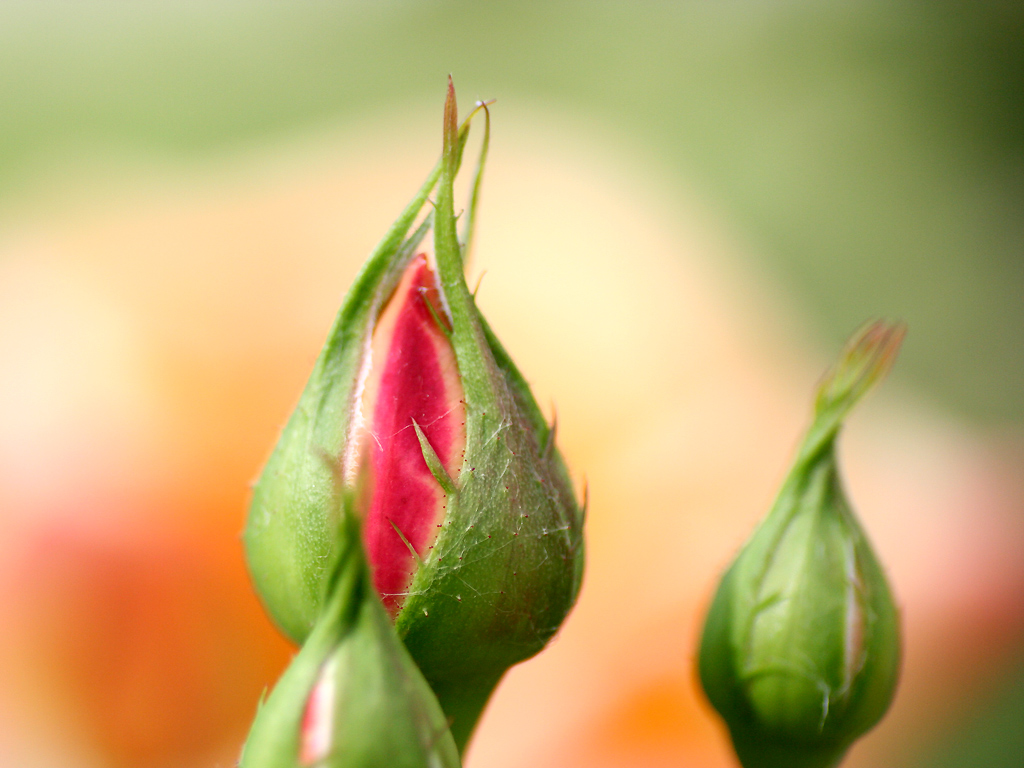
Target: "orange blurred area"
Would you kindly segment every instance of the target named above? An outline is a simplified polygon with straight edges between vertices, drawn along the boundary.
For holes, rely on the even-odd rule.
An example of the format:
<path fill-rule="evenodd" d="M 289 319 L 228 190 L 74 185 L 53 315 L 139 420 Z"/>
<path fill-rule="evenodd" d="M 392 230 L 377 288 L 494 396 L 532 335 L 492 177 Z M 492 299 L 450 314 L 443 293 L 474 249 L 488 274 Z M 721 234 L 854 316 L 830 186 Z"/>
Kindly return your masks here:
<path fill-rule="evenodd" d="M 0 234 L 0 467 L 0 765 L 105 768 L 232 765 L 264 687 L 272 684 L 292 653 L 264 616 L 247 582 L 240 539 L 249 487 L 307 377 L 347 283 L 435 160 L 433 142 L 396 131 L 381 137 L 380 123 L 339 136 L 323 135 L 300 146 L 255 150 L 224 164 L 29 211 Z M 812 385 L 837 351 L 818 349 L 779 289 L 748 270 L 742 249 L 698 202 L 626 168 L 602 165 L 592 147 L 510 121 L 496 124 L 470 283 L 483 273 L 478 302 L 549 411 L 557 410 L 560 444 L 578 481 L 589 485 L 588 570 L 580 603 L 549 651 L 510 672 L 488 710 L 467 761 L 469 766 L 733 766 L 722 728 L 699 693 L 693 669 L 697 633 L 717 576 L 771 502 L 809 412 Z M 890 765 L 939 732 L 1024 645 L 1024 484 L 1021 434 L 985 434 L 944 416 L 903 386 L 896 374 L 852 419 L 841 453 L 851 497 L 888 571 L 903 612 L 906 659 L 901 688 L 890 716 L 850 755 L 849 766 Z"/>

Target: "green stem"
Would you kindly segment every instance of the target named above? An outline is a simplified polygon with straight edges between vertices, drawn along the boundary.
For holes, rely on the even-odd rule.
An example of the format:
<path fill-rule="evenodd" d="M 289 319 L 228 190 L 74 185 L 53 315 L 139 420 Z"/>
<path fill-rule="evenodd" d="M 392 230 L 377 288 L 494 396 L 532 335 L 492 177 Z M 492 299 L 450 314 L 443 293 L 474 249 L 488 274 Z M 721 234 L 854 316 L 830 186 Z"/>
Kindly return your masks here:
<path fill-rule="evenodd" d="M 469 680 L 465 679 L 440 681 L 428 680 L 437 697 L 443 711 L 452 724 L 450 729 L 460 755 L 465 755 L 465 751 L 489 699 L 504 673 L 503 671 L 493 676 L 481 677 Z"/>

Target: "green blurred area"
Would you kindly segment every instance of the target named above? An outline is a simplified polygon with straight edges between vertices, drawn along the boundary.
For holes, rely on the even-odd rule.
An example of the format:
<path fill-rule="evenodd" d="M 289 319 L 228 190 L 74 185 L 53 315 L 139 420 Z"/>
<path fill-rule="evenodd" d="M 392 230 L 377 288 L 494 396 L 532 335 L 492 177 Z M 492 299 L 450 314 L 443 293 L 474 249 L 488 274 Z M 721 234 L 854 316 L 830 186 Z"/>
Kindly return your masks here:
<path fill-rule="evenodd" d="M 869 315 L 900 316 L 912 329 L 899 374 L 965 417 L 991 423 L 1024 422 L 1024 5 L 1017 3 L 896 3 L 724 2 L 720 3 L 454 2 L 79 4 L 37 2 L 0 5 L 0 204 L 16 196 L 38 168 L 100 148 L 128 153 L 189 158 L 412 101 L 436 94 L 452 71 L 462 94 L 544 104 L 597 124 L 660 163 L 664 176 L 684 179 L 724 213 L 813 318 L 822 343 L 832 349 Z"/>
<path fill-rule="evenodd" d="M 497 96 L 502 102 L 538 104 L 596 125 L 666 177 L 696 188 L 764 260 L 763 266 L 789 289 L 823 345 L 836 349 L 849 332 L 870 316 L 902 317 L 911 328 L 898 375 L 953 412 L 985 425 L 1024 424 L 1024 4 L 1017 2 L 657 2 L 409 2 L 299 3 L 3 3 L 0 7 L 0 211 L 16 202 L 43 172 L 50 179 L 63 162 L 99 152 L 190 161 L 351 118 L 380 113 L 384 106 L 441 98 L 445 74 L 452 72 L 463 98 Z M 941 766 L 1002 765 L 1020 757 L 1019 725 L 1024 721 L 1023 680 L 971 732 L 970 755 L 958 762 L 956 749 L 943 749 Z"/>
<path fill-rule="evenodd" d="M 913 764 L 917 768 L 1019 768 L 1024 758 L 1024 661 L 1019 661 L 1009 672 L 989 698 L 977 711 L 966 713 L 961 728 L 943 736 L 938 743 L 927 748 Z"/>

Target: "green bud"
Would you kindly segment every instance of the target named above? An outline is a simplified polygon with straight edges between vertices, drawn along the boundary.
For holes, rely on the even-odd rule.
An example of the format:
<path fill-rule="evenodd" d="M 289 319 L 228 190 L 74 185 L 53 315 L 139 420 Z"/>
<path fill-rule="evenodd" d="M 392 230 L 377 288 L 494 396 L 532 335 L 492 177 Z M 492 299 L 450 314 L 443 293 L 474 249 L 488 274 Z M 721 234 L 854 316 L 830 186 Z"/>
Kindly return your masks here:
<path fill-rule="evenodd" d="M 848 411 L 894 362 L 905 328 L 877 323 L 867 326 L 851 339 L 839 362 L 819 387 L 813 421 L 774 506 L 723 576 L 706 619 L 699 655 L 700 680 L 710 701 L 728 725 L 735 749 L 744 768 L 827 768 L 837 765 L 853 741 L 872 727 L 885 714 L 894 694 L 899 671 L 900 645 L 897 613 L 886 578 L 842 490 L 835 455 L 835 440 Z"/>
<path fill-rule="evenodd" d="M 354 516 L 347 514 L 341 526 L 354 534 L 343 536 L 327 585 L 323 612 L 303 647 L 259 709 L 240 760 L 240 768 L 457 768 L 460 764 L 457 749 L 442 710 L 426 681 L 398 638 L 371 583 Z"/>
<path fill-rule="evenodd" d="M 443 156 L 437 168 L 369 260 L 348 295 L 302 396 L 255 488 L 244 538 L 251 574 L 268 611 L 287 634 L 301 642 L 318 616 L 326 563 L 336 537 L 329 515 L 333 472 L 340 475 L 363 521 L 363 537 L 375 585 L 402 639 L 439 698 L 460 748 L 465 744 L 489 695 L 508 667 L 540 651 L 557 630 L 577 598 L 583 570 L 583 516 L 554 437 L 523 378 L 479 312 L 464 276 L 463 262 L 475 212 L 480 170 L 459 242 L 452 190 L 469 127 L 457 125 L 454 89 L 450 85 L 444 113 Z M 435 191 L 434 209 L 415 232 L 409 233 L 430 192 Z M 434 259 L 417 252 L 425 233 L 434 229 Z"/>

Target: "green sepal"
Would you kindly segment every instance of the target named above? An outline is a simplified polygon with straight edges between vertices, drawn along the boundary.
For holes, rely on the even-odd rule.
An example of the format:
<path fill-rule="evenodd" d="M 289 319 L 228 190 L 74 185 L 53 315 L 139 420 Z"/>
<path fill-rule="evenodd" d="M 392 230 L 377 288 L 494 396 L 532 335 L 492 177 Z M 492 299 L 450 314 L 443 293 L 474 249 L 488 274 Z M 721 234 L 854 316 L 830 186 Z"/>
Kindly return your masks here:
<path fill-rule="evenodd" d="M 474 175 L 469 205 L 465 216 L 465 220 L 461 243 L 464 266 L 468 264 L 471 257 L 476 228 L 478 207 L 481 195 L 483 175 L 489 153 L 490 137 L 490 117 L 489 106 L 493 101 L 479 102 L 470 117 L 478 111 L 483 109 L 485 118 L 482 142 Z"/>
<path fill-rule="evenodd" d="M 321 457 L 330 456 L 347 471 L 345 451 L 353 425 L 358 395 L 358 385 L 372 331 L 380 311 L 431 226 L 433 217 L 430 213 L 410 236 L 408 232 L 422 211 L 441 173 L 441 160 L 366 262 L 345 298 L 303 392 L 254 488 L 244 535 L 247 560 L 254 585 L 271 617 L 286 635 L 300 644 L 310 631 L 319 612 L 323 581 L 334 537 L 328 513 L 333 492 L 331 471 Z M 452 160 L 457 165 L 468 136 L 468 122 L 458 130 Z"/>
<path fill-rule="evenodd" d="M 440 704 L 397 636 L 372 585 L 354 516 L 348 513 L 341 527 L 342 534 L 325 590 L 324 610 L 300 651 L 259 709 L 240 759 L 241 768 L 457 768 L 461 761 Z M 312 760 L 302 756 L 303 719 L 315 685 L 328 677 L 331 695 L 328 746 Z"/>
<path fill-rule="evenodd" d="M 721 579 L 705 623 L 699 654 L 700 679 L 710 701 L 728 725 L 736 751 L 745 768 L 828 768 L 837 765 L 851 744 L 883 716 L 894 694 L 900 663 L 899 617 L 884 573 L 842 490 L 835 454 L 835 440 L 846 414 L 891 365 L 904 333 L 903 327 L 874 324 L 857 333 L 819 388 L 813 421 L 773 507 Z"/>
<path fill-rule="evenodd" d="M 452 732 L 460 749 L 466 744 L 489 695 L 508 668 L 540 651 L 554 634 L 577 599 L 583 568 L 582 514 L 559 451 L 545 448 L 549 429 L 525 381 L 480 314 L 465 280 L 462 249 L 457 238 L 453 193 L 456 112 L 454 90 L 450 85 L 444 119 L 444 161 L 436 197 L 434 226 L 435 254 L 443 303 L 451 321 L 451 340 L 464 393 L 466 440 L 464 460 L 455 482 L 460 491 L 448 501 L 443 527 L 411 584 L 410 594 L 396 618 L 396 627 L 452 721 Z"/>
<path fill-rule="evenodd" d="M 458 490 L 453 480 L 448 474 L 436 452 L 429 442 L 418 423 L 414 419 L 412 424 L 414 428 L 425 463 L 435 479 L 449 497 L 456 495 Z"/>

